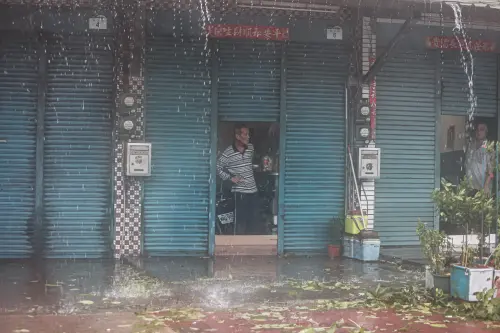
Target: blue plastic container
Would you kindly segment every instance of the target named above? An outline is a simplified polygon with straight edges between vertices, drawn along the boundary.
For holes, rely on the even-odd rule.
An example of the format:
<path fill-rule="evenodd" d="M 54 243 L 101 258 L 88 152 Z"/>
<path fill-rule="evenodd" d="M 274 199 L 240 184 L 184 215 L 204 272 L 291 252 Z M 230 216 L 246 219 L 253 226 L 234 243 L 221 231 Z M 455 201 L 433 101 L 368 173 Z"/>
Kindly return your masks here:
<path fill-rule="evenodd" d="M 356 239 L 354 242 L 354 258 L 361 261 L 378 261 L 380 253 L 380 239 L 364 239 L 360 240 Z"/>
<path fill-rule="evenodd" d="M 451 276 L 450 280 L 451 288 L 451 295 L 460 299 L 473 302 L 477 301 L 475 294 L 478 292 L 489 290 L 493 287 L 493 283 L 494 269 L 490 267 L 484 268 L 469 268 L 456 265 L 451 266 Z"/>

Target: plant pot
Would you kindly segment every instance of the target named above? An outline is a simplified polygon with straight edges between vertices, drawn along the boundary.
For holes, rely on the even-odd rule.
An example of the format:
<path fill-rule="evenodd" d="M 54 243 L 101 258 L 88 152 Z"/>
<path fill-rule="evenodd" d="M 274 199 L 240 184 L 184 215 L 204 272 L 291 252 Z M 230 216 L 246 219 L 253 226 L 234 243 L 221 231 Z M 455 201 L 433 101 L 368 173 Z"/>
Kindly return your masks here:
<path fill-rule="evenodd" d="M 328 254 L 331 259 L 333 258 L 340 257 L 340 246 L 338 245 L 334 245 L 330 244 L 329 246 L 328 244 Z"/>
<path fill-rule="evenodd" d="M 433 280 L 433 288 L 441 289 L 444 293 L 449 294 L 450 292 L 450 282 L 451 280 L 450 275 L 444 275 L 432 274 Z"/>
<path fill-rule="evenodd" d="M 460 299 L 473 302 L 477 301 L 475 294 L 478 292 L 482 292 L 486 290 L 490 290 L 493 286 L 494 269 L 490 267 L 469 268 L 457 265 L 452 265 L 451 270 L 451 295 Z"/>
<path fill-rule="evenodd" d="M 429 267 L 431 266 L 426 265 L 425 268 L 425 288 L 428 289 L 433 289 L 434 287 L 434 280 L 431 268 Z"/>

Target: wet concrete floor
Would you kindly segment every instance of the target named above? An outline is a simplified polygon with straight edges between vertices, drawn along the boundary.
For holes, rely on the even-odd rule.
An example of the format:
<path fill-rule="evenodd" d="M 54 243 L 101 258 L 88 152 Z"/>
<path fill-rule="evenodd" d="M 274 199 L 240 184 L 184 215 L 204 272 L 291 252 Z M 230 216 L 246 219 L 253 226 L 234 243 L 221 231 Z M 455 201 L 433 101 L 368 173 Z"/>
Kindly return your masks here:
<path fill-rule="evenodd" d="M 317 299 L 354 299 L 364 290 L 374 289 L 378 284 L 387 285 L 414 283 L 423 283 L 423 272 L 416 270 L 404 270 L 394 265 L 381 263 L 364 263 L 352 260 L 321 257 L 278 258 L 272 257 L 231 257 L 214 259 L 177 257 L 173 258 L 153 258 L 122 261 L 106 260 L 47 260 L 42 262 L 22 261 L 0 262 L 0 313 L 21 314 L 81 314 L 101 312 L 137 311 L 161 309 L 167 307 L 194 306 L 211 309 L 225 309 L 252 304 L 268 304 L 280 302 L 298 302 Z"/>

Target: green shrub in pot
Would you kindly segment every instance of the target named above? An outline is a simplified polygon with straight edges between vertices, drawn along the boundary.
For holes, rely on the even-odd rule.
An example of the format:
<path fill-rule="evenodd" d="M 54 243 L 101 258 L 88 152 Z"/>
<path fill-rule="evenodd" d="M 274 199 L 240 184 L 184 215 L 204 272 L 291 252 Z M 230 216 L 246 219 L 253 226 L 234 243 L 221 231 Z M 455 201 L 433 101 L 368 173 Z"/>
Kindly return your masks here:
<path fill-rule="evenodd" d="M 423 223 L 420 220 L 417 227 L 417 232 L 421 245 L 423 254 L 429 263 L 433 274 L 443 276 L 447 274 L 447 270 L 451 260 L 451 248 L 446 234 L 434 228 L 429 228 Z"/>

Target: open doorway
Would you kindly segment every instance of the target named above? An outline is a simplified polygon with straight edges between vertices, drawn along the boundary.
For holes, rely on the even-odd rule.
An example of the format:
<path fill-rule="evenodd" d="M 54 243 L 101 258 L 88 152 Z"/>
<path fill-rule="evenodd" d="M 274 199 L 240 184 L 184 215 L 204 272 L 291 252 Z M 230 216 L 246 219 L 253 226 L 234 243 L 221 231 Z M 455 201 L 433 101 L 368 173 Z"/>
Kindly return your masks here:
<path fill-rule="evenodd" d="M 228 253 L 229 248 L 241 254 L 246 251 L 253 255 L 262 254 L 276 254 L 277 248 L 277 240 L 279 165 L 279 123 L 257 122 L 244 123 L 223 121 L 219 123 L 218 129 L 217 174 L 216 219 L 216 254 Z"/>
<path fill-rule="evenodd" d="M 466 150 L 469 143 L 466 136 L 466 128 L 467 116 L 442 115 L 440 123 L 440 156 L 441 160 L 440 171 L 440 177 L 453 184 L 457 185 L 466 175 L 469 167 L 466 157 Z M 497 119 L 493 117 L 485 117 L 475 116 L 473 122 L 474 130 L 471 134 L 476 141 L 496 141 L 498 137 Z M 440 223 L 440 229 L 450 235 L 460 235 L 464 232 L 460 227 L 449 223 Z M 481 136 L 476 137 L 478 128 L 482 128 L 484 132 Z"/>

